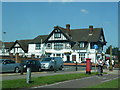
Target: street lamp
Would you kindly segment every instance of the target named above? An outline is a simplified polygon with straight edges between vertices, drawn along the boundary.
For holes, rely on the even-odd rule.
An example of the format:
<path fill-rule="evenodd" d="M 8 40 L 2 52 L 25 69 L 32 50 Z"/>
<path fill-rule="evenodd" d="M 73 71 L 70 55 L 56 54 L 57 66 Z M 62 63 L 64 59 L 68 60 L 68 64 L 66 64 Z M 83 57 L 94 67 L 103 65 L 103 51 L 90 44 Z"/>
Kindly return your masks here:
<path fill-rule="evenodd" d="M 4 41 L 5 43 L 4 39 L 5 41 L 4 37 L 3 37 L 2 42 L 2 54 L 5 54 L 5 44 Z M 6 34 L 6 32 L 3 32 L 3 36 Z"/>

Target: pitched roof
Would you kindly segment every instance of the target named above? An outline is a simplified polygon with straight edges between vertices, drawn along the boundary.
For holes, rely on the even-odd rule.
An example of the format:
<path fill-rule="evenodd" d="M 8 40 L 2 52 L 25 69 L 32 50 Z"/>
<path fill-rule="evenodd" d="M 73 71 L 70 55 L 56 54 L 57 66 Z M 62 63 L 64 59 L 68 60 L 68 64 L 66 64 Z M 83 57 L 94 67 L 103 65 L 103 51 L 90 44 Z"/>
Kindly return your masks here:
<path fill-rule="evenodd" d="M 47 39 L 48 35 L 40 35 L 35 38 L 30 42 L 28 43 L 41 43 L 42 41 L 42 43 Z"/>
<path fill-rule="evenodd" d="M 93 28 L 92 34 L 91 32 L 90 34 L 90 29 L 89 28 L 83 29 L 70 29 L 70 37 L 69 35 L 69 31 L 68 33 L 67 29 L 57 26 L 56 28 L 60 29 L 60 30 L 70 38 L 70 40 L 75 42 L 76 41 L 82 41 L 93 42 L 97 42 L 99 39 L 100 35 L 103 31 L 102 28 Z"/>
<path fill-rule="evenodd" d="M 25 40 L 16 40 L 16 41 L 12 47 L 10 48 L 14 47 L 15 44 L 18 43 L 22 49 L 26 52 L 28 52 L 28 43 L 32 41 L 34 39 L 29 39 Z"/>
<path fill-rule="evenodd" d="M 74 41 L 82 41 L 93 42 L 97 42 L 99 39 L 101 32 L 101 28 L 94 28 L 91 34 L 89 29 L 75 29 L 70 31 L 71 36 L 72 36 L 71 40 Z"/>
<path fill-rule="evenodd" d="M 15 42 L 4 42 L 5 46 L 6 49 L 10 49 L 14 43 Z"/>
<path fill-rule="evenodd" d="M 10 49 L 14 43 L 15 42 L 4 42 L 5 47 L 5 49 Z M 1 40 L 0 43 L 0 48 L 2 48 L 3 42 Z"/>

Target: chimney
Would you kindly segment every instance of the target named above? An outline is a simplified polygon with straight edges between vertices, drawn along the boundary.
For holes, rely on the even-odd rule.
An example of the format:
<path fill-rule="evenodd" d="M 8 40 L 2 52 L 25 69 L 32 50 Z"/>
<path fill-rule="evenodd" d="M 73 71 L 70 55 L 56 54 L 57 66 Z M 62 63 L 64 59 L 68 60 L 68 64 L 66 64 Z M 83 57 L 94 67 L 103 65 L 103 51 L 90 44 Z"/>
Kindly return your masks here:
<path fill-rule="evenodd" d="M 66 31 L 67 29 L 69 36 L 70 34 L 70 24 L 66 24 Z"/>
<path fill-rule="evenodd" d="M 70 24 L 66 24 L 66 29 L 69 30 L 70 30 Z"/>
<path fill-rule="evenodd" d="M 91 24 L 89 27 L 90 32 L 91 34 L 93 30 L 93 26 Z"/>

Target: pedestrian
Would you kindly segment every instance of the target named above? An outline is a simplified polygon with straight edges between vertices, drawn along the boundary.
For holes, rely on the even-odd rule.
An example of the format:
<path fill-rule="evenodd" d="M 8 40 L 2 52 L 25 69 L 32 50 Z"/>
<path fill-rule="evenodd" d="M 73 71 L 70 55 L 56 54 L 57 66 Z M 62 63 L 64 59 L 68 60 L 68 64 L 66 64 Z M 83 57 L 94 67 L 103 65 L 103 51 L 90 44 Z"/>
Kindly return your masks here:
<path fill-rule="evenodd" d="M 109 59 L 107 59 L 105 65 L 106 63 L 107 69 L 109 69 L 110 64 L 109 63 Z"/>
<path fill-rule="evenodd" d="M 114 64 L 115 66 L 113 58 L 112 61 L 112 66 L 114 70 Z"/>
<path fill-rule="evenodd" d="M 102 75 L 103 71 L 103 67 L 104 63 L 102 59 L 99 59 L 97 63 L 98 63 L 98 76 L 101 75 L 102 77 L 103 73 Z"/>

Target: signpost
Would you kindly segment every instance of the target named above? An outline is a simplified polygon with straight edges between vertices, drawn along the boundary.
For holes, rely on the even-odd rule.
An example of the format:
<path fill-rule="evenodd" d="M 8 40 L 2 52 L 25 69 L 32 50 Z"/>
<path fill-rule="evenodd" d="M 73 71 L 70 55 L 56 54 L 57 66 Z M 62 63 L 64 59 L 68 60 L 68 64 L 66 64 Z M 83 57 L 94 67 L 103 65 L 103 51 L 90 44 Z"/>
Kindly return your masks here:
<path fill-rule="evenodd" d="M 96 49 L 100 48 L 98 47 L 99 46 L 95 44 L 93 47 L 95 50 L 95 72 L 96 70 L 96 58 L 97 60 L 96 55 Z"/>

